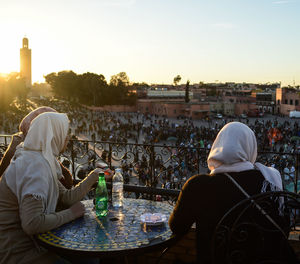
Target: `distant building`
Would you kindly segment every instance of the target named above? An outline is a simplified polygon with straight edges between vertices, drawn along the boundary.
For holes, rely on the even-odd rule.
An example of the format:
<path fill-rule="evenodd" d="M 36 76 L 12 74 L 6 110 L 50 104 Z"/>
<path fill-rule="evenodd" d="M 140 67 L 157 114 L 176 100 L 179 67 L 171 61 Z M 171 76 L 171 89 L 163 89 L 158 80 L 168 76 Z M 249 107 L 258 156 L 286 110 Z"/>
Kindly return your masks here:
<path fill-rule="evenodd" d="M 276 91 L 270 91 L 268 92 L 253 92 L 252 95 L 255 96 L 256 96 L 256 104 L 261 112 L 266 112 L 274 114 L 275 112 L 275 111 Z"/>
<path fill-rule="evenodd" d="M 256 97 L 252 95 L 252 91 L 250 90 L 236 90 L 232 91 L 226 91 L 224 96 L 223 97 L 223 102 L 227 104 L 233 104 L 234 106 L 234 113 L 235 115 L 239 115 L 243 113 L 247 113 L 253 109 L 257 109 L 256 101 Z M 232 112 L 232 108 L 228 108 L 227 111 L 229 113 L 224 112 L 224 114 L 229 114 L 229 116 Z"/>
<path fill-rule="evenodd" d="M 20 77 L 25 79 L 26 85 L 27 87 L 31 87 L 32 83 L 31 76 L 32 76 L 31 71 L 31 49 L 29 49 L 28 40 L 27 38 L 23 38 L 22 44 L 22 48 L 20 50 Z"/>
<path fill-rule="evenodd" d="M 185 103 L 185 84 L 175 86 L 171 85 L 163 85 L 155 84 L 151 85 L 149 89 L 145 88 L 143 92 L 143 96 L 139 95 L 139 99 L 137 102 L 137 109 L 139 112 L 169 117 L 186 117 L 194 119 L 201 119 L 209 116 L 214 117 L 217 112 L 229 117 L 244 114 L 248 114 L 252 116 L 254 114 L 258 116 L 259 112 L 266 112 L 273 113 L 277 112 L 275 90 L 280 88 L 280 83 L 255 84 L 253 83 L 201 83 L 190 85 L 190 90 L 189 95 L 190 99 L 190 103 Z M 300 99 L 296 98 L 296 94 L 291 95 L 286 95 L 284 101 L 281 106 L 281 112 L 287 108 L 292 109 L 297 109 L 300 107 L 299 103 Z M 289 96 L 295 96 L 294 100 Z M 300 89 L 297 95 L 300 96 Z M 289 103 L 285 107 L 284 103 Z"/>
<path fill-rule="evenodd" d="M 148 90 L 147 93 L 147 98 L 151 99 L 152 98 L 158 99 L 156 98 L 165 99 L 171 99 L 169 98 L 178 99 L 184 99 L 185 97 L 185 91 L 171 90 Z M 189 92 L 189 96 L 190 100 L 193 99 L 193 92 Z"/>
<path fill-rule="evenodd" d="M 276 103 L 277 113 L 279 113 L 283 115 L 289 115 L 290 110 L 291 111 L 300 111 L 300 91 L 299 89 L 284 87 L 286 88 L 280 88 L 276 89 Z"/>
<path fill-rule="evenodd" d="M 137 103 L 137 109 L 140 113 L 157 115 L 159 116 L 174 117 L 172 118 L 181 117 L 186 117 L 194 119 L 199 119 L 204 118 L 208 116 L 210 111 L 208 102 L 201 103 L 197 102 L 192 102 L 186 103 L 181 99 L 139 99 Z"/>

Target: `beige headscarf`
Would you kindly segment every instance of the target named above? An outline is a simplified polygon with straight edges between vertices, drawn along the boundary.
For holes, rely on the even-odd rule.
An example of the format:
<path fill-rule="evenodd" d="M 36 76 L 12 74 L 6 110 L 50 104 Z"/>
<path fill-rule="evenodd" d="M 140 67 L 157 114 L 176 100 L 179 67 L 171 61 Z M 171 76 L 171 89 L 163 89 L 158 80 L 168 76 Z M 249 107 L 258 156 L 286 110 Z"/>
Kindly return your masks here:
<path fill-rule="evenodd" d="M 55 211 L 58 195 L 58 179 L 62 177 L 62 173 L 61 168 L 56 158 L 63 149 L 68 132 L 69 126 L 69 122 L 67 114 L 48 112 L 38 115 L 32 122 L 24 142 L 18 146 L 14 157 L 10 165 L 7 169 L 4 175 L 6 179 L 7 183 L 10 188 L 16 195 L 20 204 L 26 194 L 31 194 L 44 202 L 45 212 L 50 213 Z M 38 164 L 44 164 L 43 168 Z M 25 164 L 29 164 L 29 166 L 24 167 Z"/>
<path fill-rule="evenodd" d="M 21 133 L 22 131 L 25 138 L 27 134 L 30 127 L 31 121 L 35 118 L 42 113 L 47 112 L 56 112 L 56 110 L 50 107 L 44 106 L 40 107 L 39 107 L 30 112 L 29 114 L 24 117 L 20 123 L 19 128 L 19 130 Z"/>
<path fill-rule="evenodd" d="M 238 122 L 232 122 L 225 125 L 218 134 L 213 144 L 207 160 L 208 166 L 211 171 L 210 175 L 227 172 L 237 172 L 254 169 L 255 168 L 261 171 L 265 179 L 273 185 L 282 190 L 282 180 L 279 172 L 275 168 L 267 167 L 262 164 L 255 161 L 257 157 L 257 141 L 254 132 L 245 124 Z"/>

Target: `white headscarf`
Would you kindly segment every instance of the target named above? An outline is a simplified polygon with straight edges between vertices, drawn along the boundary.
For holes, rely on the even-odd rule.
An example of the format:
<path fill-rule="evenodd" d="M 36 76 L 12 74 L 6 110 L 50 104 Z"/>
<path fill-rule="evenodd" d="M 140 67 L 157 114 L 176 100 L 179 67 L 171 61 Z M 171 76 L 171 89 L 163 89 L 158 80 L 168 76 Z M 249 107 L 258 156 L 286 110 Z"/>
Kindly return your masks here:
<path fill-rule="evenodd" d="M 237 172 L 254 169 L 255 168 L 260 170 L 265 179 L 270 183 L 280 189 L 282 189 L 282 180 L 279 172 L 275 168 L 267 167 L 262 164 L 255 161 L 257 157 L 257 144 L 254 132 L 245 124 L 238 122 L 232 122 L 225 125 L 218 134 L 213 144 L 207 160 L 208 166 L 211 171 L 211 175 L 228 172 Z"/>
<path fill-rule="evenodd" d="M 55 210 L 58 197 L 58 179 L 62 178 L 62 173 L 60 165 L 56 158 L 63 149 L 68 132 L 69 126 L 69 121 L 66 114 L 49 112 L 38 115 L 31 123 L 28 133 L 23 143 L 18 146 L 12 161 L 4 175 L 8 186 L 14 193 L 17 197 L 20 205 L 25 195 L 30 194 L 39 199 L 43 200 L 45 212 L 50 213 L 54 212 Z M 35 168 L 35 164 L 40 167 Z M 44 167 L 43 167 L 39 164 L 44 164 Z"/>

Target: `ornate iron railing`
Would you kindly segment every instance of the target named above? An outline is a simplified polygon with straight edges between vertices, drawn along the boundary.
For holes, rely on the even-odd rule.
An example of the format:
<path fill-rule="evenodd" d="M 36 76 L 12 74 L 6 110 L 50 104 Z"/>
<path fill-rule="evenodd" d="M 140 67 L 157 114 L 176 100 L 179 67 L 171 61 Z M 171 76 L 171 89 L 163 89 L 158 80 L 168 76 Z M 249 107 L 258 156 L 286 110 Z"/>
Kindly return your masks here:
<path fill-rule="evenodd" d="M 89 171 L 95 168 L 98 162 L 106 163 L 110 168 L 121 167 L 126 184 L 145 186 L 155 188 L 180 189 L 186 180 L 191 176 L 195 174 L 208 172 L 207 164 L 206 162 L 209 151 L 208 149 L 188 146 L 161 145 L 157 144 L 152 145 L 146 144 L 127 143 L 104 141 L 98 141 L 76 140 L 74 139 L 69 142 L 67 150 L 59 157 L 64 166 L 70 169 L 75 179 L 83 179 Z M 259 152 L 257 160 L 262 163 L 276 168 L 281 172 L 285 188 L 290 191 L 298 192 L 299 188 L 298 184 L 299 158 L 299 153 Z M 10 135 L 0 135 L 0 159 L 6 149 L 10 141 Z M 293 166 L 295 171 L 287 176 L 283 170 L 288 166 Z"/>

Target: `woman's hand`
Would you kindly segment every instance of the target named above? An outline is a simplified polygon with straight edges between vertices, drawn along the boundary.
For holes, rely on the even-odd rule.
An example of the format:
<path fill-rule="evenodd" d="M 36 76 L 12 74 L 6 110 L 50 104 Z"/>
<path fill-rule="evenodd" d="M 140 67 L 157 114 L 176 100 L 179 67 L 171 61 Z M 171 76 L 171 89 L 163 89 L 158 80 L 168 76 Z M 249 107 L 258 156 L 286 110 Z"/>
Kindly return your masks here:
<path fill-rule="evenodd" d="M 106 181 L 111 181 L 113 174 L 113 173 L 110 168 L 108 168 L 104 170 L 105 178 Z"/>
<path fill-rule="evenodd" d="M 85 211 L 85 209 L 84 205 L 80 202 L 77 202 L 70 207 L 70 208 L 72 212 L 76 219 L 77 218 L 78 218 L 84 215 Z"/>
<path fill-rule="evenodd" d="M 98 176 L 100 172 L 104 172 L 101 168 L 97 168 L 93 170 L 88 174 L 88 176 L 93 175 L 97 175 Z"/>
<path fill-rule="evenodd" d="M 103 171 L 105 175 L 105 180 L 107 181 L 111 181 L 113 174 L 112 170 L 108 167 L 109 166 L 103 163 L 99 162 L 100 163 L 96 163 L 97 168 L 100 168 L 102 173 Z"/>

